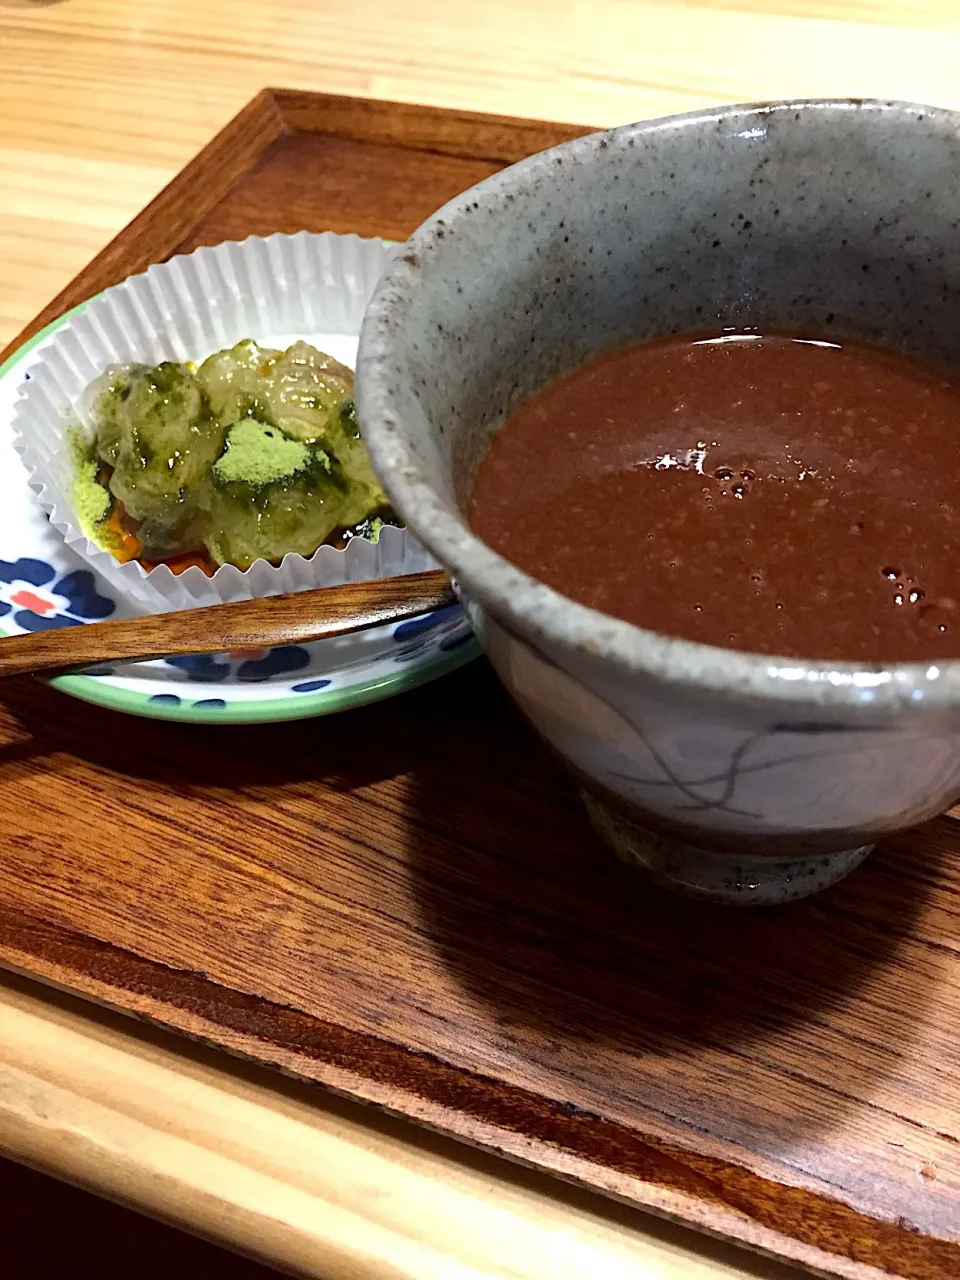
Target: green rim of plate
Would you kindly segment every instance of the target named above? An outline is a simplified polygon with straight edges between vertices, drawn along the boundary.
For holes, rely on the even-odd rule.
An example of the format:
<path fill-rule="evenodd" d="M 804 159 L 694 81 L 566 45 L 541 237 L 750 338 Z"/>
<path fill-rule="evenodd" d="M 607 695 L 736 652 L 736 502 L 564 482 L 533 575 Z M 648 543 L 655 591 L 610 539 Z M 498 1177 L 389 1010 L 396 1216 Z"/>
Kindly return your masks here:
<path fill-rule="evenodd" d="M 105 683 L 105 678 L 77 675 L 54 677 L 47 682 L 59 691 L 93 704 L 142 717 L 192 723 L 231 724 L 275 722 L 320 716 L 358 707 L 408 691 L 453 672 L 479 656 L 480 648 L 474 636 L 454 652 L 418 667 L 409 668 L 344 688 L 269 699 L 205 706 L 187 702 L 176 705 L 153 702 L 152 695 L 124 689 Z M 11 372 L 36 346 L 84 308 L 87 303 L 81 303 L 32 336 L 0 366 L 0 379 Z M 0 636 L 16 634 L 0 623 Z"/>

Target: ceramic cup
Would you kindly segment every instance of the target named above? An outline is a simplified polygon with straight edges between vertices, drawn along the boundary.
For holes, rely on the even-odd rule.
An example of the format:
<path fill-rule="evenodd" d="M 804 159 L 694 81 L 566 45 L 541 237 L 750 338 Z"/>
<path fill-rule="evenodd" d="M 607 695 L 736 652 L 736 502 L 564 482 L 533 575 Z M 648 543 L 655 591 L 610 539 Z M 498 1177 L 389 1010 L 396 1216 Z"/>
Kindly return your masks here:
<path fill-rule="evenodd" d="M 381 281 L 362 328 L 357 373 L 358 411 L 374 464 L 400 514 L 457 582 L 491 663 L 518 704 L 572 772 L 594 825 L 617 853 L 665 885 L 727 903 L 776 903 L 807 895 L 851 871 L 880 837 L 941 813 L 960 793 L 960 662 L 869 667 L 788 660 L 704 646 L 647 631 L 581 606 L 522 573 L 472 535 L 463 516 L 472 473 L 490 438 L 518 403 L 554 376 L 606 348 L 659 335 L 746 326 L 801 329 L 872 339 L 938 360 L 960 362 L 960 116 L 901 103 L 844 100 L 737 106 L 628 126 L 581 138 L 510 167 L 454 200 L 423 224 Z"/>

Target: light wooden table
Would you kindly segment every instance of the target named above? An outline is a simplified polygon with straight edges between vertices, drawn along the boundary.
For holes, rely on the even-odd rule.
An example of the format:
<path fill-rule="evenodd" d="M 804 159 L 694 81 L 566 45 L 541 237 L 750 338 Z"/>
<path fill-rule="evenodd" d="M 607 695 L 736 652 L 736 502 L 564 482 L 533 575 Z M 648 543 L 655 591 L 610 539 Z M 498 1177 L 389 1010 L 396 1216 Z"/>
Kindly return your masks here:
<path fill-rule="evenodd" d="M 723 102 L 810 95 L 882 96 L 960 107 L 960 0 L 392 0 L 0 0 L 0 348 L 101 248 L 258 89 L 266 85 L 310 88 L 587 123 L 610 124 Z M 777 1278 L 797 1274 L 533 1175 L 525 1174 L 383 1118 L 210 1054 L 13 978 L 0 979 L 0 1151 L 293 1270 L 328 1280 L 521 1280 Z"/>

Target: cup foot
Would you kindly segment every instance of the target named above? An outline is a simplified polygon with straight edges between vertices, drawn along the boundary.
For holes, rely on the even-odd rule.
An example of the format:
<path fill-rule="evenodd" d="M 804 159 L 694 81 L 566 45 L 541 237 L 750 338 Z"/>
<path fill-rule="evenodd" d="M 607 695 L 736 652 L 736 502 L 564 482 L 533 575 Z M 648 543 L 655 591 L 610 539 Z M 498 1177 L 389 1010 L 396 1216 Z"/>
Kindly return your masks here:
<path fill-rule="evenodd" d="M 621 860 L 645 873 L 658 886 L 715 903 L 740 906 L 777 905 L 803 898 L 834 884 L 860 865 L 873 848 L 873 843 L 833 853 L 787 859 L 763 855 L 713 852 L 653 834 L 610 809 L 589 792 L 581 793 L 591 825 Z"/>

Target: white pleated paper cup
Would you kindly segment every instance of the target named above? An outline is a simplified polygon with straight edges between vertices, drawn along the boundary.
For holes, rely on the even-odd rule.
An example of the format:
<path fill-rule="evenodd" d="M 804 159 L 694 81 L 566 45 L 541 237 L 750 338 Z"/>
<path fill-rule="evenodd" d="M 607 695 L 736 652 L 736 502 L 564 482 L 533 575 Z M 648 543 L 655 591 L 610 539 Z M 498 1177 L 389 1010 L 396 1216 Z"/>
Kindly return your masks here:
<path fill-rule="evenodd" d="M 90 429 L 84 393 L 93 380 L 111 366 L 135 362 L 153 365 L 165 360 L 195 363 L 248 337 L 265 347 L 284 348 L 302 339 L 353 368 L 363 314 L 379 278 L 400 247 L 352 235 L 300 233 L 224 243 L 170 259 L 103 292 L 57 330 L 20 388 L 13 421 L 14 441 L 39 500 L 67 544 L 126 599 L 149 612 L 178 609 L 423 571 L 437 566 L 410 532 L 384 527 L 377 544 L 356 537 L 342 550 L 323 545 L 311 558 L 289 553 L 278 567 L 259 560 L 245 572 L 226 564 L 209 577 L 196 565 L 176 575 L 164 564 L 148 572 L 135 560 L 122 564 L 83 533 L 73 504 L 74 470 L 67 432 L 71 425 Z"/>

